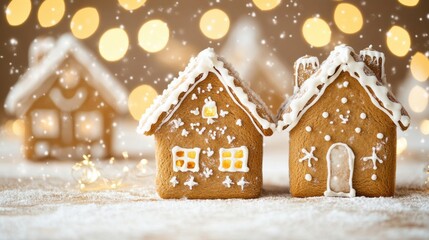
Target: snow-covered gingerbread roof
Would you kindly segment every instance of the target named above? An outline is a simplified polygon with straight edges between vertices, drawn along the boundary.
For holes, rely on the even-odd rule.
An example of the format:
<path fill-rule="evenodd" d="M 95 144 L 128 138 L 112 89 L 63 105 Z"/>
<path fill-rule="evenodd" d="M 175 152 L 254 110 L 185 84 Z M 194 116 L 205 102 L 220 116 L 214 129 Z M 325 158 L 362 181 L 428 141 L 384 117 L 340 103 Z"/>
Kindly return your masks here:
<path fill-rule="evenodd" d="M 278 129 L 283 130 L 285 129 L 289 131 L 297 124 L 306 111 L 318 101 L 328 86 L 335 81 L 342 71 L 347 72 L 360 83 L 369 96 L 372 103 L 390 117 L 393 122 L 403 130 L 406 130 L 410 124 L 410 118 L 408 114 L 401 104 L 396 99 L 387 87 L 374 74 L 358 56 L 351 47 L 344 45 L 339 45 L 334 49 L 316 72 L 302 84 L 298 91 L 287 100 L 282 107 L 279 114 Z"/>
<path fill-rule="evenodd" d="M 215 74 L 224 86 L 233 101 L 245 111 L 261 134 L 266 135 L 271 135 L 275 129 L 275 125 L 271 113 L 259 97 L 244 83 L 239 79 L 238 75 L 225 60 L 217 56 L 212 48 L 207 48 L 199 53 L 197 57 L 191 59 L 188 65 L 183 72 L 180 72 L 178 77 L 173 80 L 163 92 L 163 93 L 156 98 L 151 106 L 146 111 L 140 120 L 137 132 L 141 134 L 152 134 L 167 121 L 172 116 L 188 93 L 192 90 L 192 86 L 198 81 L 202 81 L 211 73 Z"/>
<path fill-rule="evenodd" d="M 127 105 L 128 91 L 118 81 L 79 41 L 69 34 L 64 34 L 56 41 L 50 38 L 35 40 L 32 45 L 30 50 L 30 54 L 36 54 L 41 51 L 46 52 L 44 57 L 38 62 L 32 62 L 35 60 L 30 58 L 30 66 L 27 72 L 23 74 L 15 85 L 10 91 L 5 102 L 5 108 L 7 112 L 19 116 L 23 115 L 38 97 L 45 94 L 54 83 L 56 79 L 55 75 L 67 58 L 73 57 L 77 62 L 90 76 L 86 82 L 99 92 L 105 101 L 119 113 L 126 113 L 128 109 Z"/>

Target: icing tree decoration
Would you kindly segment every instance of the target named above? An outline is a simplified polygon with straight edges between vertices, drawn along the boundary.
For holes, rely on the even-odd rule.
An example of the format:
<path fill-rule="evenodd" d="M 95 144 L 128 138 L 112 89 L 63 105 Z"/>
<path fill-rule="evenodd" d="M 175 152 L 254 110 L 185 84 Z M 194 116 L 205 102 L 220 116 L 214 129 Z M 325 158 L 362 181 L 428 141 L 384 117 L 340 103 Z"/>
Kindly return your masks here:
<path fill-rule="evenodd" d="M 207 86 L 207 91 L 210 92 L 213 88 L 210 82 Z"/>
<path fill-rule="evenodd" d="M 213 176 L 213 170 L 208 168 L 205 168 L 203 172 L 203 175 L 207 178 L 209 178 L 212 174 Z"/>
<path fill-rule="evenodd" d="M 355 155 L 351 149 L 347 144 L 341 143 L 334 143 L 329 148 L 326 156 L 328 176 L 327 177 L 327 189 L 324 193 L 324 196 L 339 197 L 354 197 L 356 193 L 355 189 L 353 189 L 352 181 L 353 177 Z"/>
<path fill-rule="evenodd" d="M 373 169 L 376 170 L 377 168 L 376 163 L 379 162 L 380 164 L 383 163 L 383 160 L 378 157 L 376 153 L 376 148 L 374 147 L 372 147 L 372 154 L 371 156 L 363 157 L 362 160 L 366 162 L 367 161 L 372 161 L 373 165 Z"/>
<path fill-rule="evenodd" d="M 227 111 L 221 110 L 219 114 L 221 117 L 225 117 L 229 112 Z"/>
<path fill-rule="evenodd" d="M 195 127 L 200 126 L 200 123 L 191 123 L 190 126 L 192 130 L 195 130 Z"/>
<path fill-rule="evenodd" d="M 179 185 L 179 183 L 176 176 L 173 176 L 170 180 L 169 182 L 171 183 L 174 188 L 178 183 Z"/>
<path fill-rule="evenodd" d="M 199 170 L 199 160 L 200 148 L 183 148 L 176 146 L 172 148 L 173 162 L 173 168 L 174 172 L 187 172 L 185 171 L 198 172 Z"/>
<path fill-rule="evenodd" d="M 196 109 L 192 110 L 190 110 L 190 114 L 191 113 L 197 116 L 198 114 L 199 116 L 199 111 L 198 106 Z"/>
<path fill-rule="evenodd" d="M 305 177 L 306 182 L 307 181 L 311 181 L 312 179 L 312 178 L 311 174 L 306 174 Z"/>
<path fill-rule="evenodd" d="M 221 183 L 224 185 L 226 186 L 224 187 L 230 188 L 234 183 L 230 178 L 229 176 L 226 176 L 225 180 Z"/>
<path fill-rule="evenodd" d="M 352 48 L 345 45 L 339 45 L 331 52 L 329 56 L 321 65 L 319 69 L 306 80 L 302 84 L 297 92 L 292 96 L 290 101 L 286 102 L 282 109 L 278 123 L 278 129 L 289 131 L 294 128 L 300 119 L 305 113 L 309 109 L 321 98 L 328 86 L 336 80 L 342 72 L 348 72 L 350 76 L 356 79 L 357 81 L 366 92 L 370 98 L 372 104 L 389 116 L 394 123 L 404 131 L 410 126 L 410 118 L 403 106 L 399 103 L 391 93 L 388 87 L 378 80 L 371 70 L 361 61 Z M 346 98 L 341 102 L 347 102 Z"/>
<path fill-rule="evenodd" d="M 203 106 L 202 113 L 202 117 L 205 119 L 207 119 L 207 123 L 210 124 L 211 124 L 215 121 L 213 119 L 218 117 L 216 102 L 214 101 L 209 97 L 205 99 L 205 105 Z"/>
<path fill-rule="evenodd" d="M 174 119 L 172 120 L 173 126 L 177 129 L 184 125 L 184 124 L 181 119 L 182 118 L 177 118 L 179 119 Z"/>
<path fill-rule="evenodd" d="M 220 164 L 218 168 L 219 171 L 226 172 L 248 172 L 249 170 L 248 165 L 247 167 L 248 161 L 248 149 L 245 145 L 237 148 L 220 148 L 219 152 L 220 156 Z"/>
<path fill-rule="evenodd" d="M 194 177 L 192 175 L 184 184 L 184 185 L 189 187 L 190 190 L 192 190 L 194 186 L 197 186 L 198 184 L 198 183 L 194 181 Z"/>
<path fill-rule="evenodd" d="M 190 132 L 185 129 L 183 129 L 181 133 L 182 136 L 187 137 L 189 133 Z"/>
<path fill-rule="evenodd" d="M 313 152 L 317 149 L 313 146 L 310 148 L 310 152 L 309 152 L 305 149 L 303 148 L 301 151 L 303 152 L 305 156 L 299 159 L 299 162 L 302 162 L 307 160 L 307 163 L 308 167 L 312 167 L 311 159 L 312 160 L 318 161 L 318 158 L 314 156 Z"/>
<path fill-rule="evenodd" d="M 191 97 L 191 100 L 195 100 L 199 98 L 197 96 L 194 92 Z"/>
<path fill-rule="evenodd" d="M 207 150 L 203 150 L 203 154 L 207 154 L 208 157 L 211 157 L 214 153 L 214 151 L 209 147 L 208 146 Z"/>
<path fill-rule="evenodd" d="M 229 144 L 231 144 L 235 139 L 235 137 L 233 136 L 228 135 L 227 138 Z"/>
<path fill-rule="evenodd" d="M 246 181 L 244 177 L 242 177 L 237 183 L 238 186 L 240 186 L 242 191 L 243 191 L 246 184 L 248 184 L 250 183 Z"/>

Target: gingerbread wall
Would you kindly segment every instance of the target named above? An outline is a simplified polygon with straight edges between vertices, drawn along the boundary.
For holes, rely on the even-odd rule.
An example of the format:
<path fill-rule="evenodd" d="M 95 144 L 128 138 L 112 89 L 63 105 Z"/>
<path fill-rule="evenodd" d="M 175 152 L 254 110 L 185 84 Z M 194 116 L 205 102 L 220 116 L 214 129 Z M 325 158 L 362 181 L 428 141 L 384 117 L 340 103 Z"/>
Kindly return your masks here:
<path fill-rule="evenodd" d="M 155 132 L 156 145 L 157 173 L 156 180 L 157 190 L 160 196 L 165 198 L 252 198 L 260 195 L 262 184 L 262 148 L 263 138 L 256 128 L 247 114 L 231 99 L 224 86 L 213 73 L 209 73 L 206 79 L 195 84 L 193 89 L 184 99 L 170 119 Z M 219 149 L 246 146 L 248 150 L 248 172 L 222 172 L 218 170 L 220 159 Z M 202 148 L 199 157 L 199 172 L 174 172 L 172 150 L 175 146 L 186 148 Z M 202 109 L 208 96 L 216 103 L 218 115 L 213 124 L 208 124 L 206 119 L 202 118 Z M 192 177 L 199 184 L 191 188 L 183 184 Z M 228 177 L 234 182 L 229 188 L 222 183 Z M 242 177 L 248 182 L 242 188 L 237 184 Z M 178 183 L 174 187 L 170 180 L 175 176 Z M 209 169 L 214 173 L 208 177 L 203 173 Z M 199 126 L 191 126 L 191 124 L 199 124 Z M 208 151 L 209 147 L 213 154 Z M 198 113 L 194 110 L 198 109 Z"/>
<path fill-rule="evenodd" d="M 308 109 L 299 122 L 290 132 L 290 156 L 289 160 L 290 172 L 290 190 L 292 195 L 297 197 L 322 196 L 327 188 L 327 162 L 326 158 L 329 147 L 333 144 L 339 142 L 347 144 L 352 150 L 355 156 L 353 178 L 353 187 L 356 191 L 356 195 L 375 196 L 390 196 L 394 195 L 396 162 L 396 126 L 386 114 L 373 105 L 369 96 L 359 83 L 347 73 L 342 72 L 332 84 L 328 86 L 325 92 L 315 105 Z M 310 152 L 311 146 L 315 146 L 314 155 L 318 160 L 311 160 L 312 168 L 307 165 L 308 160 L 298 161 L 304 157 L 303 149 Z M 377 169 L 373 170 L 373 164 L 371 160 L 363 161 L 364 157 L 372 156 L 372 147 L 376 148 L 375 154 L 384 162 L 376 162 Z"/>

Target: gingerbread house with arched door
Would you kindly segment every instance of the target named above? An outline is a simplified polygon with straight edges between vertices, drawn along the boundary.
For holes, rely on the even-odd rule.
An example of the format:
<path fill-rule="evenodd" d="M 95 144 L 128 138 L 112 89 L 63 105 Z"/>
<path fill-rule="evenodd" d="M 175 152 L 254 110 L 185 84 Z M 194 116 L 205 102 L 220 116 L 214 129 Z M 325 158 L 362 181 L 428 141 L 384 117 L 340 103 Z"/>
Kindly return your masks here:
<path fill-rule="evenodd" d="M 385 61 L 384 54 L 369 48 L 362 50 L 358 56 L 351 47 L 340 45 L 335 48 L 320 66 L 316 57 L 306 56 L 298 59 L 295 65 L 295 93 L 283 106 L 279 113 L 278 130 L 286 130 L 290 132 L 289 155 L 290 187 L 291 194 L 298 197 L 321 196 L 393 196 L 395 188 L 396 156 L 396 128 L 406 130 L 410 123 L 410 118 L 403 106 L 397 101 L 386 85 L 386 80 L 384 67 Z"/>
<path fill-rule="evenodd" d="M 115 124 L 114 120 L 116 116 L 127 112 L 127 91 L 98 61 L 79 41 L 69 34 L 65 34 L 57 40 L 50 38 L 43 38 L 34 40 L 29 50 L 29 68 L 11 89 L 4 106 L 8 112 L 22 118 L 25 126 L 24 141 L 24 156 L 29 159 L 51 159 L 80 158 L 84 154 L 90 154 L 94 157 L 99 158 L 107 157 L 112 155 L 112 136 Z"/>

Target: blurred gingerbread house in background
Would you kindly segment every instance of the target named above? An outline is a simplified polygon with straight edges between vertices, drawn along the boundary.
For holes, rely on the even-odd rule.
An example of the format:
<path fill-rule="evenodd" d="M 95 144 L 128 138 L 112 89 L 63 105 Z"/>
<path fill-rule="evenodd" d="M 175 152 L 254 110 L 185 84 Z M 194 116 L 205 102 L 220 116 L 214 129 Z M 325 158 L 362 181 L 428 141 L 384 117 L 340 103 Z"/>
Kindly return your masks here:
<path fill-rule="evenodd" d="M 6 99 L 5 106 L 7 112 L 23 119 L 25 127 L 24 140 L 24 154 L 27 159 L 48 159 L 52 158 L 63 159 L 81 158 L 82 154 L 90 154 L 94 157 L 99 158 L 107 157 L 112 155 L 112 135 L 116 124 L 114 119 L 119 114 L 127 113 L 127 102 L 128 92 L 98 61 L 79 41 L 69 34 L 65 34 L 57 40 L 50 38 L 35 39 L 30 48 L 29 69 L 12 88 Z"/>

